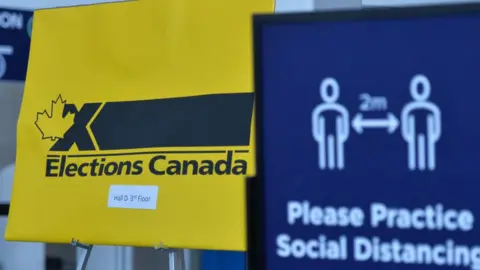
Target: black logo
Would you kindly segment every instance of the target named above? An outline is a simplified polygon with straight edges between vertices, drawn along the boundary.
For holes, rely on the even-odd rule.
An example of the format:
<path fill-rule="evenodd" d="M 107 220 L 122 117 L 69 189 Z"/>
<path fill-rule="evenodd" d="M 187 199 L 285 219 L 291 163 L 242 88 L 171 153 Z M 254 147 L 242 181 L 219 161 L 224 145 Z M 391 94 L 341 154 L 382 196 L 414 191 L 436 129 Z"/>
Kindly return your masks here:
<path fill-rule="evenodd" d="M 60 95 L 57 100 L 52 102 L 51 110 L 38 113 L 35 124 L 42 133 L 42 138 L 54 141 L 47 159 L 46 177 L 71 176 L 140 175 L 143 171 L 143 160 L 139 160 L 138 155 L 151 155 L 147 170 L 154 175 L 199 175 L 246 174 L 246 160 L 235 158 L 236 154 L 248 152 L 254 98 L 253 93 L 236 93 L 234 94 L 216 94 L 177 98 L 133 101 L 86 103 L 80 107 L 63 100 Z M 175 154 L 190 154 L 218 154 L 218 159 L 180 160 L 173 158 Z M 68 154 L 73 146 L 81 152 L 88 151 L 88 154 Z M 170 148 L 172 147 L 186 149 L 181 151 L 159 151 L 159 148 Z M 70 162 L 70 159 L 91 158 L 84 162 Z M 212 150 L 189 150 L 193 147 L 212 148 Z M 233 147 L 246 147 L 245 150 L 228 150 Z M 118 156 L 124 156 L 125 160 L 118 162 Z M 108 157 L 116 157 L 114 161 L 108 162 Z"/>

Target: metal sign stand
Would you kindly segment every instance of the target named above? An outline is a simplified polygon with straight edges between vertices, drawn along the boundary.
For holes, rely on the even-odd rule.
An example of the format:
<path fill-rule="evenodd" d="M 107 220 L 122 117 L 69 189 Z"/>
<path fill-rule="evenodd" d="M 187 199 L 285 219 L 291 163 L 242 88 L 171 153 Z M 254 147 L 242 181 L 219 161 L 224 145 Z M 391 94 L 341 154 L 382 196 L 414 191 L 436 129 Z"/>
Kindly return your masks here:
<path fill-rule="evenodd" d="M 186 270 L 185 265 L 184 249 L 175 249 L 166 247 L 161 244 L 154 249 L 164 252 L 168 252 L 169 258 L 169 270 Z M 86 270 L 86 269 L 91 252 L 93 248 L 93 245 L 89 245 L 81 243 L 78 240 L 72 239 L 71 244 L 73 246 L 79 248 L 83 251 L 78 261 L 77 265 L 76 270 Z"/>
<path fill-rule="evenodd" d="M 86 269 L 91 252 L 93 248 L 93 245 L 88 245 L 80 243 L 78 240 L 72 239 L 71 244 L 72 245 L 79 248 L 83 251 L 82 253 L 82 257 L 81 255 L 77 264 L 76 270 L 86 270 Z"/>
<path fill-rule="evenodd" d="M 169 258 L 169 270 L 186 270 L 185 265 L 184 249 L 177 249 L 169 248 L 162 245 L 164 244 L 160 244 L 160 245 L 155 247 L 155 249 L 160 251 L 163 252 L 168 252 Z"/>

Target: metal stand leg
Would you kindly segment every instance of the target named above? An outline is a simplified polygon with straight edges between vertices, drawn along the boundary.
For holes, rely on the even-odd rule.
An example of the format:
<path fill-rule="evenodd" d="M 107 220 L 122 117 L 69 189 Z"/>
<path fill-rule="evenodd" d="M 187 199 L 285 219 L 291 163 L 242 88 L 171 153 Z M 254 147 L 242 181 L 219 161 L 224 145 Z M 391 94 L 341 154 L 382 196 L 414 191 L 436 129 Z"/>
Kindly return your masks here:
<path fill-rule="evenodd" d="M 184 250 L 182 249 L 168 249 L 169 255 L 169 270 L 185 270 L 185 265 Z"/>
<path fill-rule="evenodd" d="M 185 264 L 186 266 L 185 255 L 185 250 L 183 249 L 177 249 L 176 252 L 177 258 L 179 262 L 178 261 L 179 266 L 179 270 L 186 270 Z"/>
<path fill-rule="evenodd" d="M 169 270 L 186 270 L 185 265 L 186 265 L 185 261 L 184 250 L 182 249 L 172 249 L 161 246 L 157 247 L 154 248 L 163 252 L 168 252 L 169 258 Z"/>
<path fill-rule="evenodd" d="M 93 246 L 80 243 L 78 240 L 72 239 L 71 244 L 72 245 L 81 249 L 83 250 L 82 254 L 79 259 L 77 265 L 76 270 L 86 270 L 86 269 L 88 262 Z"/>

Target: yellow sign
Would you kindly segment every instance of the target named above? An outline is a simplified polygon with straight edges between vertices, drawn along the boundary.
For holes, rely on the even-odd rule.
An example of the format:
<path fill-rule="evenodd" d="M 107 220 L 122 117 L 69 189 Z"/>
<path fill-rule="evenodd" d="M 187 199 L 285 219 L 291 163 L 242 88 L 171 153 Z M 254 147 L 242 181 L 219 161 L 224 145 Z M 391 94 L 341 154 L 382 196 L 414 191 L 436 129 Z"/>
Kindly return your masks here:
<path fill-rule="evenodd" d="M 18 124 L 18 145 L 15 177 L 6 240 L 67 243 L 73 238 L 88 244 L 155 246 L 161 244 L 169 247 L 229 250 L 246 250 L 244 176 L 255 172 L 253 157 L 253 119 L 251 14 L 255 12 L 273 12 L 273 0 L 253 0 L 231 1 L 226 4 L 224 0 L 163 0 L 159 1 L 139 1 L 37 11 L 35 15 L 27 82 Z"/>

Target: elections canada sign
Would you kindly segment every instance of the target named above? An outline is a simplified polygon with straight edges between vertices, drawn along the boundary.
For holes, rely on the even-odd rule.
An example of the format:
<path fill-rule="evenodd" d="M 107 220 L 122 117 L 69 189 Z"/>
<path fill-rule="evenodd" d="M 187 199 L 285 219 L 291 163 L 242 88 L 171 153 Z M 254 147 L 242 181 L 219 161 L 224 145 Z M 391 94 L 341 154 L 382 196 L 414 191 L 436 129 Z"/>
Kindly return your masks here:
<path fill-rule="evenodd" d="M 182 14 L 172 0 L 162 1 L 142 1 L 39 10 L 35 12 L 32 49 L 28 67 L 28 76 L 18 122 L 16 168 L 6 240 L 69 243 L 73 237 L 86 244 L 143 246 L 150 247 L 161 245 L 174 248 L 245 250 L 244 177 L 255 173 L 253 134 L 253 111 L 254 96 L 251 90 L 250 35 L 236 35 L 226 39 L 225 33 L 233 30 L 248 33 L 251 12 L 272 10 L 272 0 L 251 0 L 238 2 L 236 8 L 227 7 L 222 0 L 199 2 L 194 0 L 184 2 L 193 11 L 197 6 L 214 12 L 206 21 L 203 15 L 193 14 L 187 19 L 193 23 L 187 28 L 174 23 Z M 182 39 L 158 36 L 158 27 L 183 32 Z M 223 21 L 224 13 L 233 13 L 236 20 Z M 154 17 L 166 18 L 148 27 L 144 27 Z M 140 42 L 142 48 L 132 50 L 131 42 Z M 134 19 L 125 22 L 125 14 Z M 147 17 L 145 11 L 155 9 Z M 198 44 L 192 47 L 184 44 Z"/>
<path fill-rule="evenodd" d="M 136 101 L 87 103 L 80 105 L 70 102 L 59 95 L 45 111 L 38 112 L 34 123 L 37 128 L 40 139 L 51 141 L 51 146 L 45 158 L 45 178 L 81 177 L 138 176 L 148 174 L 156 176 L 193 175 L 201 176 L 245 175 L 247 171 L 247 160 L 253 105 L 253 93 L 239 93 L 237 94 L 218 94 L 189 97 Z M 165 151 L 157 148 L 181 147 L 185 150 Z M 231 150 L 230 146 L 242 146 L 246 149 Z M 210 148 L 203 150 L 187 148 Z M 74 149 L 76 154 L 68 153 Z M 191 158 L 181 158 L 188 155 Z"/>

